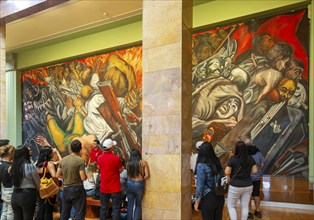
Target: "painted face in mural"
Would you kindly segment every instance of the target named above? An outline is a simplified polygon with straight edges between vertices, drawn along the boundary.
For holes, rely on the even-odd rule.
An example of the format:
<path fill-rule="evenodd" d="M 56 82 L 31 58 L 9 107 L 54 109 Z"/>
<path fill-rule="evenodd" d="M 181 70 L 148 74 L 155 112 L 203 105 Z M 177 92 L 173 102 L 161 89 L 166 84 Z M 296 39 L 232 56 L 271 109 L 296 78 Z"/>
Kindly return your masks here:
<path fill-rule="evenodd" d="M 304 68 L 299 65 L 296 61 L 291 61 L 285 71 L 286 76 L 293 79 L 298 79 L 298 80 L 302 78 L 302 74 L 304 70 Z"/>
<path fill-rule="evenodd" d="M 210 47 L 208 45 L 204 45 L 203 47 L 202 45 L 199 55 L 199 61 L 202 61 L 206 59 L 210 56 Z"/>
<path fill-rule="evenodd" d="M 279 84 L 278 86 L 278 90 L 281 100 L 286 101 L 284 100 L 289 100 L 293 95 L 296 89 L 296 84 L 293 80 L 288 78 L 284 78 Z"/>
<path fill-rule="evenodd" d="M 300 108 L 301 106 L 305 109 L 308 109 L 308 106 L 306 102 L 307 98 L 307 92 L 305 88 L 301 83 L 297 83 L 297 87 L 295 92 L 291 98 L 289 99 L 288 106 L 294 107 L 296 108 Z"/>
<path fill-rule="evenodd" d="M 220 104 L 215 112 L 215 115 L 218 117 L 216 118 L 226 119 L 236 115 L 240 107 L 240 103 L 241 103 L 239 99 L 234 97 L 235 98 L 230 98 L 226 100 Z"/>
<path fill-rule="evenodd" d="M 286 65 L 286 64 L 289 60 L 289 58 L 284 58 L 282 59 L 278 59 L 275 64 L 276 65 L 276 69 L 280 71 L 283 71 Z"/>
<path fill-rule="evenodd" d="M 262 54 L 266 55 L 273 46 L 275 45 L 273 41 L 271 36 L 269 35 L 264 35 L 259 45 L 258 44 L 258 48 Z"/>
<path fill-rule="evenodd" d="M 33 100 L 33 95 L 30 89 L 28 88 L 25 89 L 26 100 Z"/>
<path fill-rule="evenodd" d="M 209 61 L 209 62 L 207 71 L 208 75 L 215 75 L 219 76 L 220 75 L 221 67 L 220 59 L 216 58 L 213 59 Z"/>

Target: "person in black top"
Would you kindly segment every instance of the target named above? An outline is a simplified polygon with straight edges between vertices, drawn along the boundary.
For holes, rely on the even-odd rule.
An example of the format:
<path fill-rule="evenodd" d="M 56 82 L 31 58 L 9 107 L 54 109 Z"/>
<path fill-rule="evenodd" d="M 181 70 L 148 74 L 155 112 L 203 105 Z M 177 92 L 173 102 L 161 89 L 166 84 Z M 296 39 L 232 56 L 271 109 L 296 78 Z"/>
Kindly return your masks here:
<path fill-rule="evenodd" d="M 248 153 L 246 144 L 242 141 L 238 141 L 235 148 L 234 155 L 230 157 L 225 170 L 225 174 L 231 178 L 229 186 L 227 201 L 227 205 L 229 214 L 231 220 L 237 220 L 236 205 L 239 199 L 241 204 L 241 219 L 247 219 L 248 215 L 248 207 L 251 194 L 253 189 L 253 185 L 251 177 L 251 173 L 256 173 L 258 172 L 256 164 L 254 160 Z"/>
<path fill-rule="evenodd" d="M 13 218 L 13 212 L 11 204 L 11 198 L 13 191 L 13 186 L 11 178 L 9 172 L 11 168 L 15 147 L 11 145 L 5 145 L 0 147 L 0 155 L 2 159 L 0 163 L 0 171 L 1 191 L 1 198 L 3 201 L 3 207 L 1 216 L 1 220 L 12 220 Z"/>
<path fill-rule="evenodd" d="M 36 169 L 41 179 L 45 174 L 45 177 L 49 178 L 53 178 L 56 182 L 58 181 L 56 177 L 57 168 L 56 167 L 53 161 L 52 162 L 55 153 L 59 155 L 58 157 L 61 158 L 60 154 L 59 153 L 56 149 L 57 148 L 52 148 L 48 146 L 46 146 L 40 149 L 40 150 L 38 159 L 36 165 Z M 40 219 L 51 220 L 53 219 L 53 212 L 54 206 L 56 202 L 56 195 L 53 196 L 47 199 L 43 199 L 39 198 L 38 203 L 39 201 L 39 211 L 37 214 L 37 219 L 40 220 Z"/>

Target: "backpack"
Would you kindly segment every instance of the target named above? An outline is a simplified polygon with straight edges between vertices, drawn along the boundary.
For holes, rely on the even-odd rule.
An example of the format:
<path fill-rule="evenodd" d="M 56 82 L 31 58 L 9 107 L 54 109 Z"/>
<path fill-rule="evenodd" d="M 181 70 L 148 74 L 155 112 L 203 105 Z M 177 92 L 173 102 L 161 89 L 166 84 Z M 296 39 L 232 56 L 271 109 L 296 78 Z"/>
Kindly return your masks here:
<path fill-rule="evenodd" d="M 228 185 L 227 176 L 225 176 L 223 171 L 221 171 L 221 172 L 215 175 L 214 178 L 214 183 L 212 187 L 212 192 L 217 196 L 221 196 L 227 193 L 229 184 Z"/>

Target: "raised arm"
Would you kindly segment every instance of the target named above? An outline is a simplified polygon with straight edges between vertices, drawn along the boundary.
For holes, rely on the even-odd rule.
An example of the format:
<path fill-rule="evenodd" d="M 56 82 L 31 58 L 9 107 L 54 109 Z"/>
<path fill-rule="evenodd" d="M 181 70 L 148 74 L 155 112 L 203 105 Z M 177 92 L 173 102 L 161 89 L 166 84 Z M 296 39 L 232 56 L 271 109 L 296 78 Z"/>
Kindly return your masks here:
<path fill-rule="evenodd" d="M 151 176 L 150 175 L 149 169 L 147 161 L 143 160 L 144 170 L 144 177 L 142 178 L 147 179 Z"/>
<path fill-rule="evenodd" d="M 57 173 L 56 168 L 54 164 L 54 162 L 50 161 L 49 160 L 47 167 L 48 170 L 52 178 L 57 178 L 57 175 L 56 177 Z"/>

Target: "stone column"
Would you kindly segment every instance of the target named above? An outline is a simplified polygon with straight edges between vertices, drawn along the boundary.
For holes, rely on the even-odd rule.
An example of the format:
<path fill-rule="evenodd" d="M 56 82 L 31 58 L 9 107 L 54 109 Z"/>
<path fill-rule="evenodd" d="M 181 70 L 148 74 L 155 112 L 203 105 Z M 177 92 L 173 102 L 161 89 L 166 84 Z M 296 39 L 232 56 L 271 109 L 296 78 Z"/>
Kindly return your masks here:
<path fill-rule="evenodd" d="M 192 90 L 191 76 L 192 14 L 192 1 L 188 0 L 165 1 L 155 0 L 143 0 L 143 7 L 143 127 L 142 132 L 143 143 L 142 156 L 149 164 L 151 176 L 146 182 L 143 204 L 143 219 L 191 219 L 191 179 L 190 162 L 192 132 L 191 117 L 191 98 Z"/>
<path fill-rule="evenodd" d="M 7 88 L 6 90 L 7 94 L 6 99 L 7 99 L 6 104 L 6 138 L 10 140 L 10 144 L 17 146 L 22 143 L 21 137 L 22 139 L 22 107 L 21 94 L 22 96 L 21 87 L 21 78 L 20 74 L 16 69 L 16 54 L 11 53 L 6 55 L 6 84 Z"/>
<path fill-rule="evenodd" d="M 0 138 L 6 138 L 6 61 L 5 54 L 6 56 L 5 36 L 5 32 L 6 32 L 5 28 L 5 24 L 4 22 L 0 22 Z"/>

